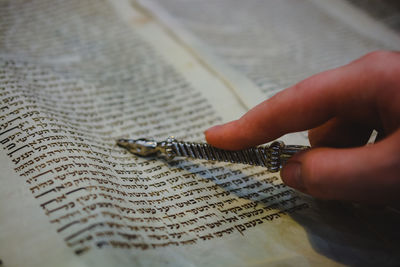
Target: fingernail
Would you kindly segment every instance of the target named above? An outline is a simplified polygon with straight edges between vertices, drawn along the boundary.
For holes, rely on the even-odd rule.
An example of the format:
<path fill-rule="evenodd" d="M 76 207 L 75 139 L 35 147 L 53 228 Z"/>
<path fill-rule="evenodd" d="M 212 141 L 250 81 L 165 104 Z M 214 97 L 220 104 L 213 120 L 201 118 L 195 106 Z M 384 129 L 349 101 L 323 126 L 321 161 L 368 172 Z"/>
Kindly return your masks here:
<path fill-rule="evenodd" d="M 205 134 L 210 133 L 208 132 L 212 131 L 216 130 L 222 126 L 223 125 L 218 125 L 211 127 L 204 131 Z"/>
<path fill-rule="evenodd" d="M 282 178 L 286 185 L 287 185 L 296 189 L 304 192 L 305 188 L 301 178 L 301 163 L 297 162 L 288 162 L 284 167 L 282 170 L 281 174 Z"/>

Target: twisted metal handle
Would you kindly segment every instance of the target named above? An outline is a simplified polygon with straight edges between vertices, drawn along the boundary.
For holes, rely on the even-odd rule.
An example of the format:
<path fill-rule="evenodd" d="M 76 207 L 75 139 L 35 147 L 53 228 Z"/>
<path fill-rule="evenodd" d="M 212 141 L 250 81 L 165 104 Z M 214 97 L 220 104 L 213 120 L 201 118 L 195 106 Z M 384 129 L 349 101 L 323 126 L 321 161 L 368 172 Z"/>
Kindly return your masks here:
<path fill-rule="evenodd" d="M 163 156 L 170 160 L 176 156 L 210 160 L 253 165 L 266 167 L 270 172 L 277 172 L 286 162 L 291 156 L 300 151 L 309 148 L 308 146 L 290 145 L 286 145 L 280 141 L 276 141 L 267 146 L 262 146 L 236 151 L 230 151 L 217 148 L 204 143 L 197 143 L 177 141 L 174 137 L 169 137 L 167 140 L 160 142 L 144 139 L 121 139 L 117 141 L 117 144 L 135 154 L 141 156 Z"/>

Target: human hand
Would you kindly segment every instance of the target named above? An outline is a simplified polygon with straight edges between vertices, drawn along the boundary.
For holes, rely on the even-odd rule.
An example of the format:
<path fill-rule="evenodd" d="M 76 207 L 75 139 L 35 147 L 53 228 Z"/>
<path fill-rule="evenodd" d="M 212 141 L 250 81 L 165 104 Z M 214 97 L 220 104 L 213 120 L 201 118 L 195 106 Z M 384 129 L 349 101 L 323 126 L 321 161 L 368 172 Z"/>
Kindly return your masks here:
<path fill-rule="evenodd" d="M 344 200 L 372 204 L 390 204 L 399 203 L 400 197 L 400 52 L 375 51 L 342 67 L 317 74 L 285 90 L 256 106 L 239 119 L 223 125 L 212 127 L 205 132 L 208 143 L 219 148 L 231 150 L 243 149 L 271 141 L 287 133 L 310 129 L 308 137 L 313 148 L 297 154 L 288 161 L 281 172 L 282 179 L 288 185 L 318 198 Z M 365 146 L 373 129 L 378 131 L 378 141 L 374 144 Z"/>

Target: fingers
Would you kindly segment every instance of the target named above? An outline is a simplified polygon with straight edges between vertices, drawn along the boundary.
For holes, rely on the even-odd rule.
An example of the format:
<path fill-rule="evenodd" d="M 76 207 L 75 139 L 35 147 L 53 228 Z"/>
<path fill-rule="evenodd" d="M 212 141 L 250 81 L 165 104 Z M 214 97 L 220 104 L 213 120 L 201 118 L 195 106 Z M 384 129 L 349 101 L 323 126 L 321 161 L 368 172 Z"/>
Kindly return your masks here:
<path fill-rule="evenodd" d="M 206 138 L 209 143 L 217 147 L 232 150 L 241 149 L 260 144 L 270 141 L 290 132 L 301 131 L 319 126 L 334 117 L 341 117 L 353 121 L 357 121 L 373 128 L 380 128 L 380 115 L 377 109 L 379 103 L 384 103 L 388 107 L 388 100 L 382 101 L 385 95 L 377 91 L 383 88 L 388 88 L 392 80 L 380 69 L 385 67 L 382 62 L 390 62 L 392 54 L 379 52 L 365 57 L 343 67 L 318 74 L 301 82 L 296 85 L 281 92 L 252 109 L 240 119 L 221 126 L 214 127 L 206 131 Z M 394 107 L 398 104 L 392 101 Z"/>
<path fill-rule="evenodd" d="M 356 148 L 344 149 L 318 148 L 303 152 L 296 155 L 292 158 L 282 170 L 281 175 L 284 182 L 288 185 L 318 198 L 347 200 L 364 203 L 375 204 L 381 204 L 394 203 L 400 201 L 400 129 L 384 140 L 373 145 Z"/>
<path fill-rule="evenodd" d="M 372 204 L 400 203 L 400 139 L 399 121 L 400 111 L 400 54 L 389 52 L 377 52 L 368 55 L 343 67 L 318 74 L 294 86 L 283 91 L 252 109 L 240 119 L 221 126 L 214 127 L 206 131 L 206 139 L 210 144 L 223 149 L 237 150 L 268 142 L 290 132 L 302 131 L 310 128 L 310 142 L 315 146 L 350 147 L 364 144 L 368 138 L 371 129 L 379 129 L 378 137 L 384 135 L 384 139 L 373 145 L 347 149 L 317 148 L 308 150 L 295 155 L 285 166 L 280 174 L 286 184 L 318 198 L 347 200 Z"/>
<path fill-rule="evenodd" d="M 342 119 L 336 117 L 328 121 L 322 125 L 316 128 L 309 130 L 308 136 L 310 143 L 312 147 L 334 147 L 338 148 L 343 147 L 352 147 L 361 146 L 366 144 L 371 134 L 373 129 L 357 122 L 349 121 Z"/>

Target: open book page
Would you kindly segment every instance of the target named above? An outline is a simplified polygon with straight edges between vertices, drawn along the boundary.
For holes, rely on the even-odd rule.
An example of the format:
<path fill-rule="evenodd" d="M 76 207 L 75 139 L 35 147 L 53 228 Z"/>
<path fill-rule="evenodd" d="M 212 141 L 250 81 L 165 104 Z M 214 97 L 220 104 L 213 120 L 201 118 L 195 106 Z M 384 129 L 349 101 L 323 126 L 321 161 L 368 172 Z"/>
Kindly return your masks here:
<path fill-rule="evenodd" d="M 1 261 L 6 266 L 82 266 L 95 264 L 99 266 L 140 265 L 202 266 L 227 264 L 241 266 L 251 262 L 280 261 L 309 261 L 303 255 L 309 254 L 323 262 L 331 261 L 314 253 L 308 242 L 298 251 L 292 250 L 290 242 L 280 242 L 281 236 L 271 223 L 267 230 L 251 231 L 259 224 L 266 224 L 309 206 L 292 191 L 282 186 L 278 178 L 267 173 L 265 169 L 197 161 L 177 161 L 167 164 L 163 161 L 138 158 L 115 146 L 115 139 L 122 137 L 147 137 L 161 139 L 172 133 L 185 140 L 201 140 L 204 129 L 221 121 L 235 118 L 245 111 L 220 80 L 209 73 L 193 58 L 177 45 L 151 20 L 137 11 L 125 1 L 94 2 L 76 1 L 53 3 L 46 1 L 35 1 L 28 3 L 10 1 L 2 3 L 1 16 L 1 143 L 3 150 L 1 156 L 0 233 Z M 295 230 L 297 238 L 305 240 L 305 231 L 300 226 Z M 281 221 L 294 227 L 298 224 L 288 218 Z M 258 204 L 255 198 L 264 199 L 264 204 Z"/>
<path fill-rule="evenodd" d="M 259 89 L 255 91 L 250 91 L 243 87 L 239 88 L 238 94 L 245 100 L 247 105 L 251 107 L 259 103 L 264 99 L 316 73 L 343 65 L 373 50 L 382 49 L 396 50 L 400 48 L 400 37 L 389 28 L 374 20 L 365 13 L 345 1 L 313 0 L 292 0 L 272 1 L 252 0 L 248 1 L 232 0 L 209 1 L 205 0 L 142 0 L 141 2 L 167 23 L 172 24 L 171 21 L 181 25 L 194 36 L 202 41 L 204 45 L 195 45 L 200 54 L 209 54 L 210 51 L 255 83 Z M 193 46 L 194 40 L 183 33 L 181 37 Z M 228 71 L 225 76 L 232 77 Z"/>
<path fill-rule="evenodd" d="M 338 209 L 336 204 L 319 203 L 284 186 L 277 175 L 268 173 L 265 168 L 180 159 L 167 163 L 163 160 L 138 158 L 115 146 L 115 140 L 122 137 L 148 137 L 160 140 L 171 134 L 186 140 L 200 141 L 206 128 L 219 122 L 235 118 L 246 110 L 230 91 L 234 84 L 229 84 L 216 73 L 209 70 L 184 47 L 180 45 L 156 22 L 127 1 L 68 1 L 56 2 L 39 0 L 30 2 L 2 1 L 0 12 L 0 93 L 1 109 L 0 142 L 2 149 L 0 160 L 0 259 L 4 266 L 208 266 L 321 265 L 399 263 L 397 238 L 381 231 L 374 217 L 365 225 L 364 218 L 370 216 L 387 216 L 385 212 L 373 214 L 348 206 Z M 391 225 L 398 225 L 390 216 L 385 228 L 389 233 Z"/>

